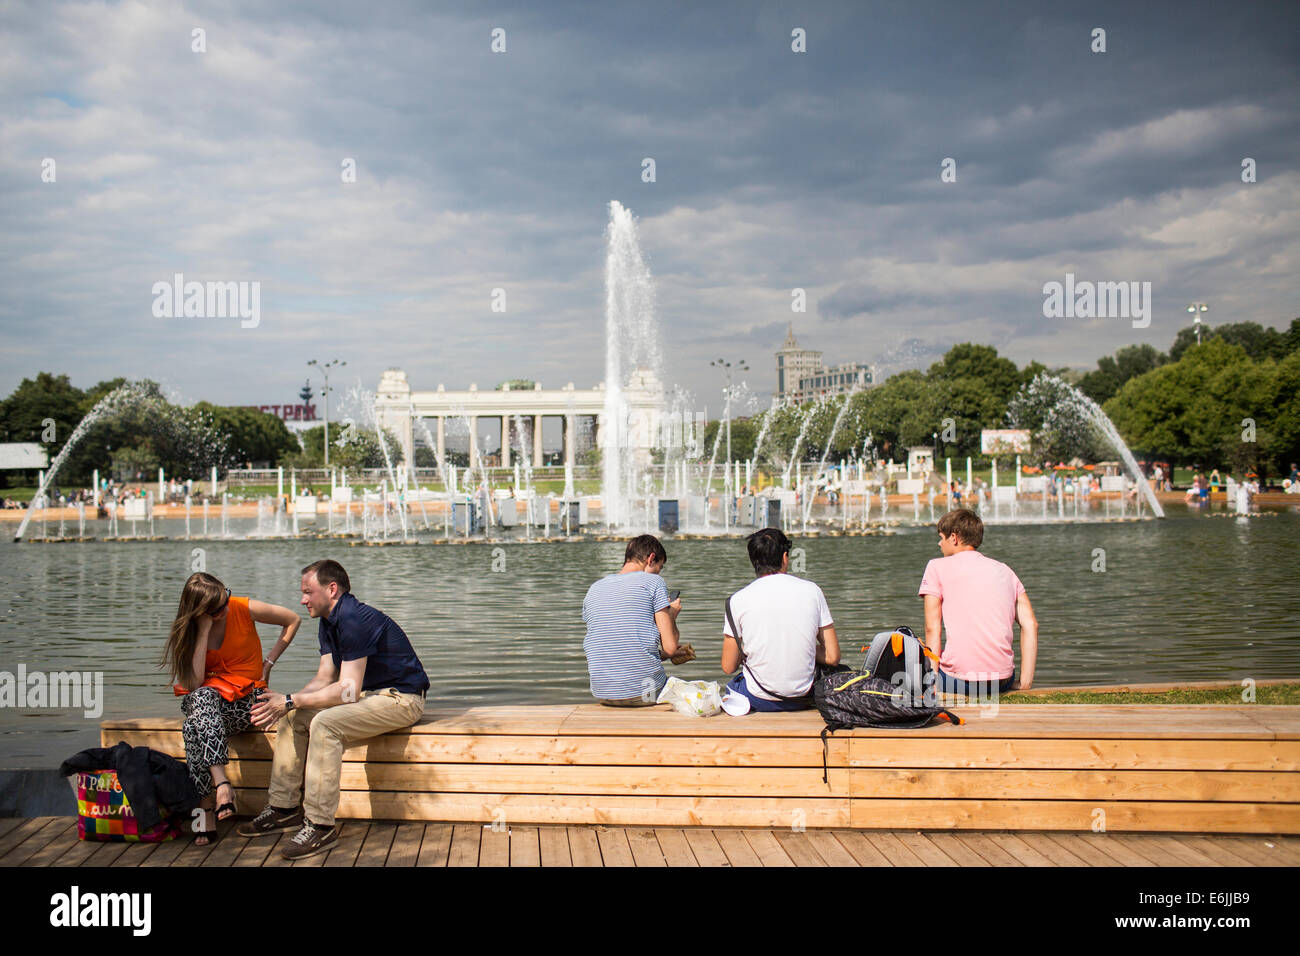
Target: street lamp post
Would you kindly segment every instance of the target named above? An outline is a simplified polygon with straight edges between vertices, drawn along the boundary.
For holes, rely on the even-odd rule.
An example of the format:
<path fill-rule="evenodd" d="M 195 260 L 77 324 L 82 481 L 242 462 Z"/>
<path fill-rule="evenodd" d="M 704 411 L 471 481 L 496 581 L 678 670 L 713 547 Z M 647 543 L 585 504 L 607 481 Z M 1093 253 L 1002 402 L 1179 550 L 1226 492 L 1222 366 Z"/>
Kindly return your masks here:
<path fill-rule="evenodd" d="M 1197 344 L 1201 344 L 1201 328 L 1202 322 L 1201 313 L 1209 312 L 1209 305 L 1202 302 L 1196 302 L 1191 304 L 1187 308 L 1187 312 L 1193 314 L 1193 321 Z"/>
<path fill-rule="evenodd" d="M 329 453 L 328 412 L 328 395 L 330 391 L 329 380 L 329 370 L 333 367 L 346 365 L 346 362 L 337 358 L 323 364 L 314 358 L 306 363 L 309 367 L 313 366 L 319 369 L 324 377 L 325 384 L 322 393 L 325 402 L 324 443 L 324 463 L 327 470 L 329 466 Z"/>
<path fill-rule="evenodd" d="M 730 410 L 732 373 L 733 367 L 737 371 L 747 371 L 750 369 L 742 358 L 735 363 L 727 362 L 720 358 L 710 362 L 710 366 L 724 369 L 726 377 L 725 402 L 724 412 L 727 446 L 726 450 L 728 474 L 730 474 L 731 462 L 731 443 Z"/>

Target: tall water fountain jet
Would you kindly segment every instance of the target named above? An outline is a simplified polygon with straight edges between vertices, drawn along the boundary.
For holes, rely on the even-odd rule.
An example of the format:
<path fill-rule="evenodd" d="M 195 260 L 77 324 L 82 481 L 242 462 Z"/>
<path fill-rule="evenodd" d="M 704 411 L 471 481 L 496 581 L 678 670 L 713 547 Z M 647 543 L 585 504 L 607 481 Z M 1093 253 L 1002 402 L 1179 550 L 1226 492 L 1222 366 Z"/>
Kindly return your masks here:
<path fill-rule="evenodd" d="M 127 382 L 112 391 L 99 401 L 77 425 L 59 453 L 44 473 L 44 477 L 32 498 L 14 537 L 14 541 L 21 541 L 38 503 L 44 501 L 46 489 L 50 487 L 63 464 L 87 431 L 105 417 L 120 411 L 133 404 L 149 400 L 154 397 L 146 383 L 136 382 Z"/>
<path fill-rule="evenodd" d="M 835 418 L 818 466 L 818 473 L 824 475 L 826 470 L 826 463 L 838 431 L 854 397 L 861 387 L 856 381 L 849 392 L 844 398 Z M 804 504 L 804 520 L 806 521 L 811 510 L 813 495 L 809 494 Z M 931 499 L 931 507 L 933 504 L 933 493 Z M 829 490 L 829 477 L 827 482 Z"/>
<path fill-rule="evenodd" d="M 398 481 L 383 429 L 378 419 L 376 408 L 376 394 L 364 388 L 358 380 L 358 385 L 349 391 L 349 396 L 365 413 L 375 433 L 378 444 L 382 452 L 386 471 L 396 495 L 398 487 Z M 403 541 L 408 538 L 405 503 L 399 495 L 397 509 L 400 522 Z M 387 500 L 385 494 L 383 498 L 385 530 L 387 519 Z"/>
<path fill-rule="evenodd" d="M 641 486 L 635 475 L 648 463 L 639 461 L 630 430 L 636 424 L 630 421 L 626 394 L 635 371 L 644 370 L 650 372 L 648 386 L 662 390 L 662 356 L 659 341 L 653 282 L 639 246 L 635 216 L 616 200 L 610 202 L 607 234 L 606 285 L 606 354 L 604 416 L 602 435 L 602 504 L 608 525 L 614 529 L 631 523 L 631 503 L 627 488 Z M 658 407 L 662 413 L 662 396 Z"/>
<path fill-rule="evenodd" d="M 1131 451 L 1110 419 L 1094 401 L 1076 388 L 1060 379 L 1041 372 L 1029 384 L 1024 392 L 1029 402 L 1037 401 L 1047 407 L 1042 427 L 1051 429 L 1057 419 L 1068 407 L 1080 413 L 1087 422 L 1097 428 L 1109 444 L 1117 450 L 1128 471 L 1150 506 L 1154 515 L 1159 518 L 1166 517 L 1163 509 L 1150 486 L 1143 476 Z M 1057 503 L 1063 517 L 1063 498 Z"/>

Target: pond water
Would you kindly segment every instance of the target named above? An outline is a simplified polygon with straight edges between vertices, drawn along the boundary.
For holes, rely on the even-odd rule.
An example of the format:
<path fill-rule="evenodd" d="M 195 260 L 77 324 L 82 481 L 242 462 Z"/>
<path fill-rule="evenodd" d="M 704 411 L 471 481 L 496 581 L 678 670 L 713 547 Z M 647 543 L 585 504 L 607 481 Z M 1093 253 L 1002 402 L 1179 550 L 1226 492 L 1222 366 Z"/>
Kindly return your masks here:
<path fill-rule="evenodd" d="M 347 567 L 356 597 L 388 613 L 408 633 L 431 679 L 430 705 L 589 702 L 580 605 L 590 582 L 619 568 L 624 545 L 612 542 L 351 547 L 345 542 L 311 540 L 110 542 L 15 545 L 6 537 L 0 548 L 0 672 L 98 671 L 103 673 L 102 717 L 88 717 L 80 710 L 0 707 L 0 768 L 51 767 L 83 747 L 98 745 L 98 719 L 179 714 L 179 703 L 157 661 L 196 547 L 203 548 L 206 567 L 237 594 L 298 608 L 299 569 L 317 558 L 334 557 Z M 1300 627 L 1297 622 L 1300 515 L 1293 509 L 1246 518 L 1174 508 L 1166 521 L 989 526 L 982 551 L 1011 565 L 1026 586 L 1041 624 L 1037 685 L 1300 677 Z M 877 630 L 900 624 L 924 627 L 917 587 L 927 559 L 939 556 L 935 531 L 916 527 L 877 537 L 799 539 L 804 571 L 825 592 L 848 663 L 860 661 L 859 647 Z M 723 598 L 753 578 L 742 539 L 669 541 L 665 580 L 683 593 L 679 627 L 700 660 L 668 671 L 688 679 L 719 680 Z M 305 617 L 298 638 L 275 671 L 272 687 L 280 691 L 297 689 L 313 675 L 318 663 L 316 624 Z M 268 647 L 277 629 L 263 627 Z M 1103 551 L 1106 571 L 1093 571 Z"/>

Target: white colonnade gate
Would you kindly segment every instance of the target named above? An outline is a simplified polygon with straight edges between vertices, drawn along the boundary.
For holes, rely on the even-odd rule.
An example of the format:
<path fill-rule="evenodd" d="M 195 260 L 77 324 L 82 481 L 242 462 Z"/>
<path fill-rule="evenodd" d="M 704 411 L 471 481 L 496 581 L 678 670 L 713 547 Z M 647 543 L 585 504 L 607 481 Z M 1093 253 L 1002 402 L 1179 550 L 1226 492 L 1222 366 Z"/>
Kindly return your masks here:
<path fill-rule="evenodd" d="M 398 435 L 407 469 L 414 464 L 414 426 L 417 418 L 427 419 L 436 438 L 437 461 L 445 461 L 447 421 L 468 420 L 470 467 L 479 467 L 478 419 L 499 418 L 501 430 L 501 467 L 511 467 L 512 445 L 531 448 L 533 467 L 542 467 L 542 426 L 545 416 L 561 417 L 565 465 L 576 465 L 578 418 L 587 416 L 595 420 L 595 443 L 603 448 L 607 436 L 604 382 L 591 389 L 576 389 L 572 381 L 558 389 L 545 389 L 537 382 L 532 389 L 505 387 L 482 391 L 473 383 L 465 390 L 448 390 L 441 383 L 433 390 L 413 390 L 404 370 L 392 367 L 383 373 L 376 391 L 375 407 L 377 423 Z M 627 419 L 617 430 L 617 439 L 647 462 L 658 437 L 663 405 L 663 386 L 647 371 L 640 368 L 620 394 Z M 515 416 L 530 433 L 528 442 L 515 435 Z"/>

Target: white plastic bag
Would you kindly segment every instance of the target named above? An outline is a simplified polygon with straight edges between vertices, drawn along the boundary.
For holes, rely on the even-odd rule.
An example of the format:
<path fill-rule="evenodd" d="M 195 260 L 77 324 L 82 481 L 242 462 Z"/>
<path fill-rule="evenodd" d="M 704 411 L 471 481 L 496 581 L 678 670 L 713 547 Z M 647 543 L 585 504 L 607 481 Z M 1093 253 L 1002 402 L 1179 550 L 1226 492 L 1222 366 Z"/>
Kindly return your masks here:
<path fill-rule="evenodd" d="M 717 682 L 695 681 L 688 682 L 676 677 L 670 677 L 657 699 L 657 703 L 670 703 L 678 712 L 688 716 L 710 717 L 722 711 L 720 691 Z"/>

